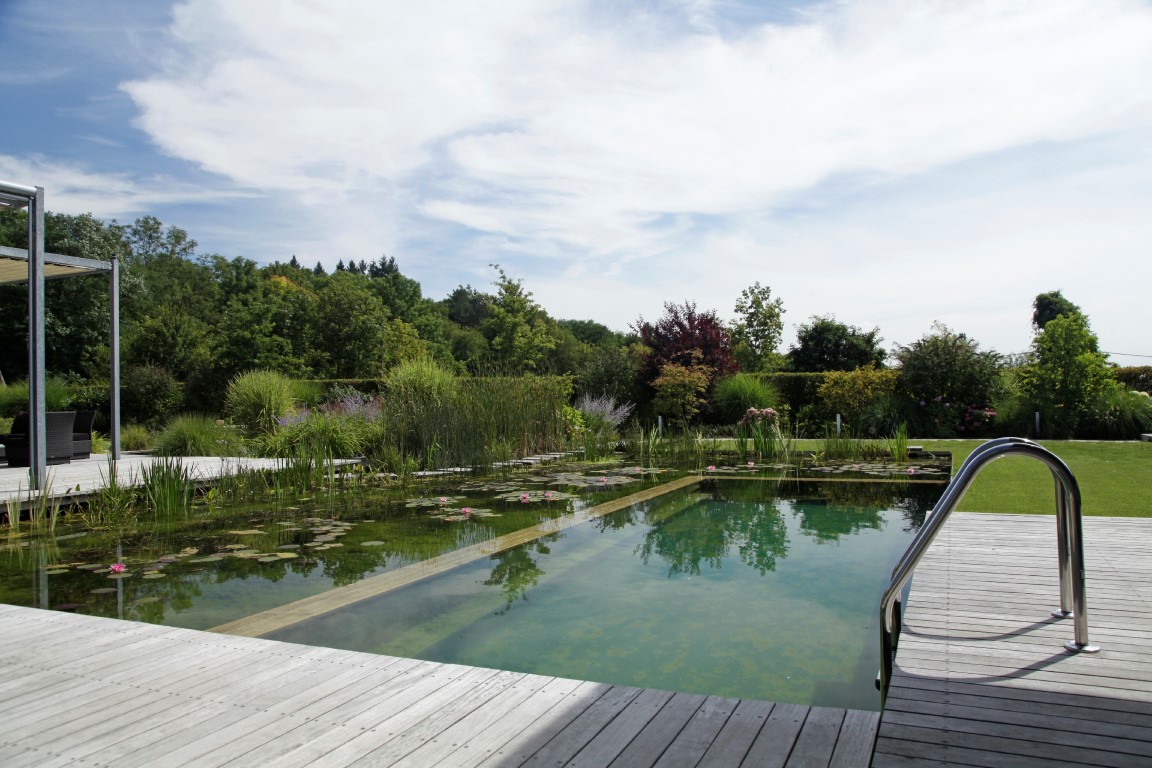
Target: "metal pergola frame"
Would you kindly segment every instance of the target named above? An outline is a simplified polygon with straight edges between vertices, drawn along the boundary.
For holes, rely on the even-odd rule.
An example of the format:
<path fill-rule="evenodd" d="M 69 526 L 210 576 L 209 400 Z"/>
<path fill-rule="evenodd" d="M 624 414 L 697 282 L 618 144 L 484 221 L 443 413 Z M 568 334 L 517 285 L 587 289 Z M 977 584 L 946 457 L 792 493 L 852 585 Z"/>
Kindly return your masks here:
<path fill-rule="evenodd" d="M 113 460 L 120 459 L 119 395 L 120 391 L 119 349 L 119 264 L 115 254 L 107 261 L 45 253 L 44 216 L 44 189 L 0 180 L 0 207 L 28 209 L 28 250 L 0 247 L 0 284 L 28 282 L 29 417 L 30 489 L 41 490 L 47 481 L 46 405 L 45 390 L 45 279 L 69 277 L 102 272 L 108 273 L 110 296 L 110 344 L 111 360 L 110 383 L 110 433 Z M 11 264 L 19 261 L 27 261 L 26 273 Z"/>

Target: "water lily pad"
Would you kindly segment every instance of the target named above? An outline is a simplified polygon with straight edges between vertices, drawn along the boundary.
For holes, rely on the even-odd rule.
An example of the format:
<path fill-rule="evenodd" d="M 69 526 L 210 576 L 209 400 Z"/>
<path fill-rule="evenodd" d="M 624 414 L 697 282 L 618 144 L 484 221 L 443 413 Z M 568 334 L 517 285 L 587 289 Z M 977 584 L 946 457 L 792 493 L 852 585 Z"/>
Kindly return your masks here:
<path fill-rule="evenodd" d="M 115 588 L 105 587 L 107 588 L 99 588 L 91 590 L 90 591 L 91 594 L 109 594 L 116 593 L 118 590 Z"/>
<path fill-rule="evenodd" d="M 225 558 L 217 555 L 211 555 L 201 558 L 194 559 L 189 561 L 191 563 L 199 563 L 220 562 Z"/>
<path fill-rule="evenodd" d="M 68 573 L 70 569 L 64 568 L 55 568 L 44 572 L 48 575 L 58 575 Z"/>
<path fill-rule="evenodd" d="M 226 532 L 232 535 L 240 535 L 244 536 L 249 535 L 262 535 L 266 533 L 265 531 L 261 530 L 251 529 L 246 530 L 233 530 Z"/>
<path fill-rule="evenodd" d="M 230 544 L 224 546 L 223 549 L 236 550 L 245 550 L 250 548 L 247 545 L 239 544 Z"/>
<path fill-rule="evenodd" d="M 107 566 L 102 564 L 82 564 L 75 567 L 80 570 L 92 571 L 103 570 L 107 568 Z"/>
<path fill-rule="evenodd" d="M 290 550 L 299 549 L 301 545 L 293 544 L 284 544 L 277 547 L 279 549 L 286 550 Z"/>
<path fill-rule="evenodd" d="M 131 572 L 124 571 L 126 572 L 108 574 L 107 578 L 112 579 L 121 579 L 126 578 L 132 575 Z"/>
<path fill-rule="evenodd" d="M 258 562 L 265 563 L 279 562 L 280 558 L 277 556 L 266 556 L 258 558 Z"/>
<path fill-rule="evenodd" d="M 374 547 L 385 546 L 385 542 L 381 541 L 364 541 L 366 542 L 361 542 L 361 546 L 370 547 Z"/>
<path fill-rule="evenodd" d="M 151 572 L 143 575 L 143 578 L 152 580 L 157 579 L 165 578 L 166 574 L 161 573 L 157 572 Z"/>
<path fill-rule="evenodd" d="M 292 552 L 284 552 L 276 554 L 277 559 L 290 559 L 297 558 L 300 556 L 296 553 Z"/>

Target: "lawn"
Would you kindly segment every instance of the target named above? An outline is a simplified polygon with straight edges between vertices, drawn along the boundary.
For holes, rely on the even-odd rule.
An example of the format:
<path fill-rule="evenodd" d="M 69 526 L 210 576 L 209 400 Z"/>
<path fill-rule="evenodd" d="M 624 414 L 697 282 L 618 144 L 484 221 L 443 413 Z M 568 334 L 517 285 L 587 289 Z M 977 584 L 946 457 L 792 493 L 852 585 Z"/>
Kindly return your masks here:
<path fill-rule="evenodd" d="M 1081 488 L 1084 515 L 1152 517 L 1152 442 L 1130 442 L 1041 441 L 1042 445 L 1063 460 L 1074 474 Z M 1033 458 L 1010 456 L 995 461 L 981 471 L 958 508 L 963 511 L 1055 514 L 1054 483 L 1047 467 Z M 921 445 L 928 450 L 952 450 L 954 471 L 982 441 L 951 441 L 911 440 L 912 444 Z"/>
<path fill-rule="evenodd" d="M 1152 442 L 1040 441 L 1042 445 L 1063 460 L 1074 474 L 1081 488 L 1084 515 L 1136 517 L 1152 517 Z M 980 472 L 958 508 L 962 511 L 1041 514 L 1055 514 L 1055 487 L 1049 469 L 1037 460 L 1019 456 L 1009 456 L 995 461 Z M 979 440 L 932 440 L 910 439 L 910 445 L 921 446 L 927 450 L 952 451 L 954 473 L 970 453 L 985 441 Z M 816 440 L 800 440 L 793 443 L 795 449 L 819 450 L 822 444 Z"/>

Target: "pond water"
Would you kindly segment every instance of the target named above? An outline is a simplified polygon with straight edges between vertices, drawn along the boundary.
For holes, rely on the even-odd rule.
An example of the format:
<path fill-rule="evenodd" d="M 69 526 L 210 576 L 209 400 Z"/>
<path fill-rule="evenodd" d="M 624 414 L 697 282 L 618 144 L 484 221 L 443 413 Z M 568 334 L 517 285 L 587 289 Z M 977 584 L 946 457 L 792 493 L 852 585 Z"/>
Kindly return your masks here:
<path fill-rule="evenodd" d="M 875 609 L 885 575 L 942 489 L 947 466 L 889 467 L 906 482 L 803 482 L 773 478 L 774 468 L 737 462 L 703 471 L 706 478 L 695 490 L 662 497 L 473 562 L 466 567 L 280 632 L 276 637 L 306 643 L 675 690 L 865 708 L 879 706 L 871 683 L 877 667 Z M 52 532 L 11 525 L 0 526 L 0 602 L 200 629 L 207 629 L 567 515 L 682 477 L 686 472 L 618 464 L 543 468 L 491 478 L 449 477 L 252 504 L 198 504 L 187 518 L 118 528 L 89 528 L 79 515 L 65 517 Z M 847 464 L 834 469 L 840 479 L 874 480 L 884 468 Z"/>
<path fill-rule="evenodd" d="M 401 488 L 370 488 L 329 498 L 322 495 L 255 504 L 234 504 L 222 509 L 198 506 L 189 519 L 143 523 L 123 530 L 91 529 L 65 518 L 51 535 L 23 529 L 0 528 L 0 602 L 199 629 L 209 628 L 537 524 L 665 481 L 678 473 L 619 466 L 594 472 L 556 469 L 485 479 L 438 478 Z M 112 564 L 124 564 L 124 573 L 111 573 Z"/>
<path fill-rule="evenodd" d="M 430 660 L 661 689 L 861 709 L 880 709 L 874 682 L 879 663 L 877 606 L 891 569 L 943 488 L 939 485 L 833 484 L 754 482 L 714 479 L 546 537 L 268 635 L 275 639 Z"/>

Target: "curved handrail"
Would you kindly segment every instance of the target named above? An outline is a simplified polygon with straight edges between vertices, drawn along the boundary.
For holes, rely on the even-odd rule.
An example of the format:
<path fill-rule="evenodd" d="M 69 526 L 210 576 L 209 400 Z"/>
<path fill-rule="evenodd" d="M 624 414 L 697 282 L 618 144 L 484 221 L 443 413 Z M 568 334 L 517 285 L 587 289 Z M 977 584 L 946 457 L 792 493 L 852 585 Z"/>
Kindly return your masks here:
<path fill-rule="evenodd" d="M 885 693 L 891 678 L 896 641 L 899 631 L 897 609 L 899 597 L 928 548 L 981 470 L 992 461 L 1010 455 L 1032 456 L 1048 466 L 1056 483 L 1057 537 L 1060 572 L 1060 609 L 1052 612 L 1055 617 L 1074 617 L 1074 640 L 1064 645 L 1072 652 L 1094 652 L 1100 649 L 1088 642 L 1087 607 L 1084 574 L 1080 491 L 1077 481 L 1065 463 L 1054 454 L 1031 440 L 1015 437 L 1005 437 L 986 442 L 971 453 L 959 469 L 894 569 L 880 606 L 882 659 L 878 686 Z"/>

